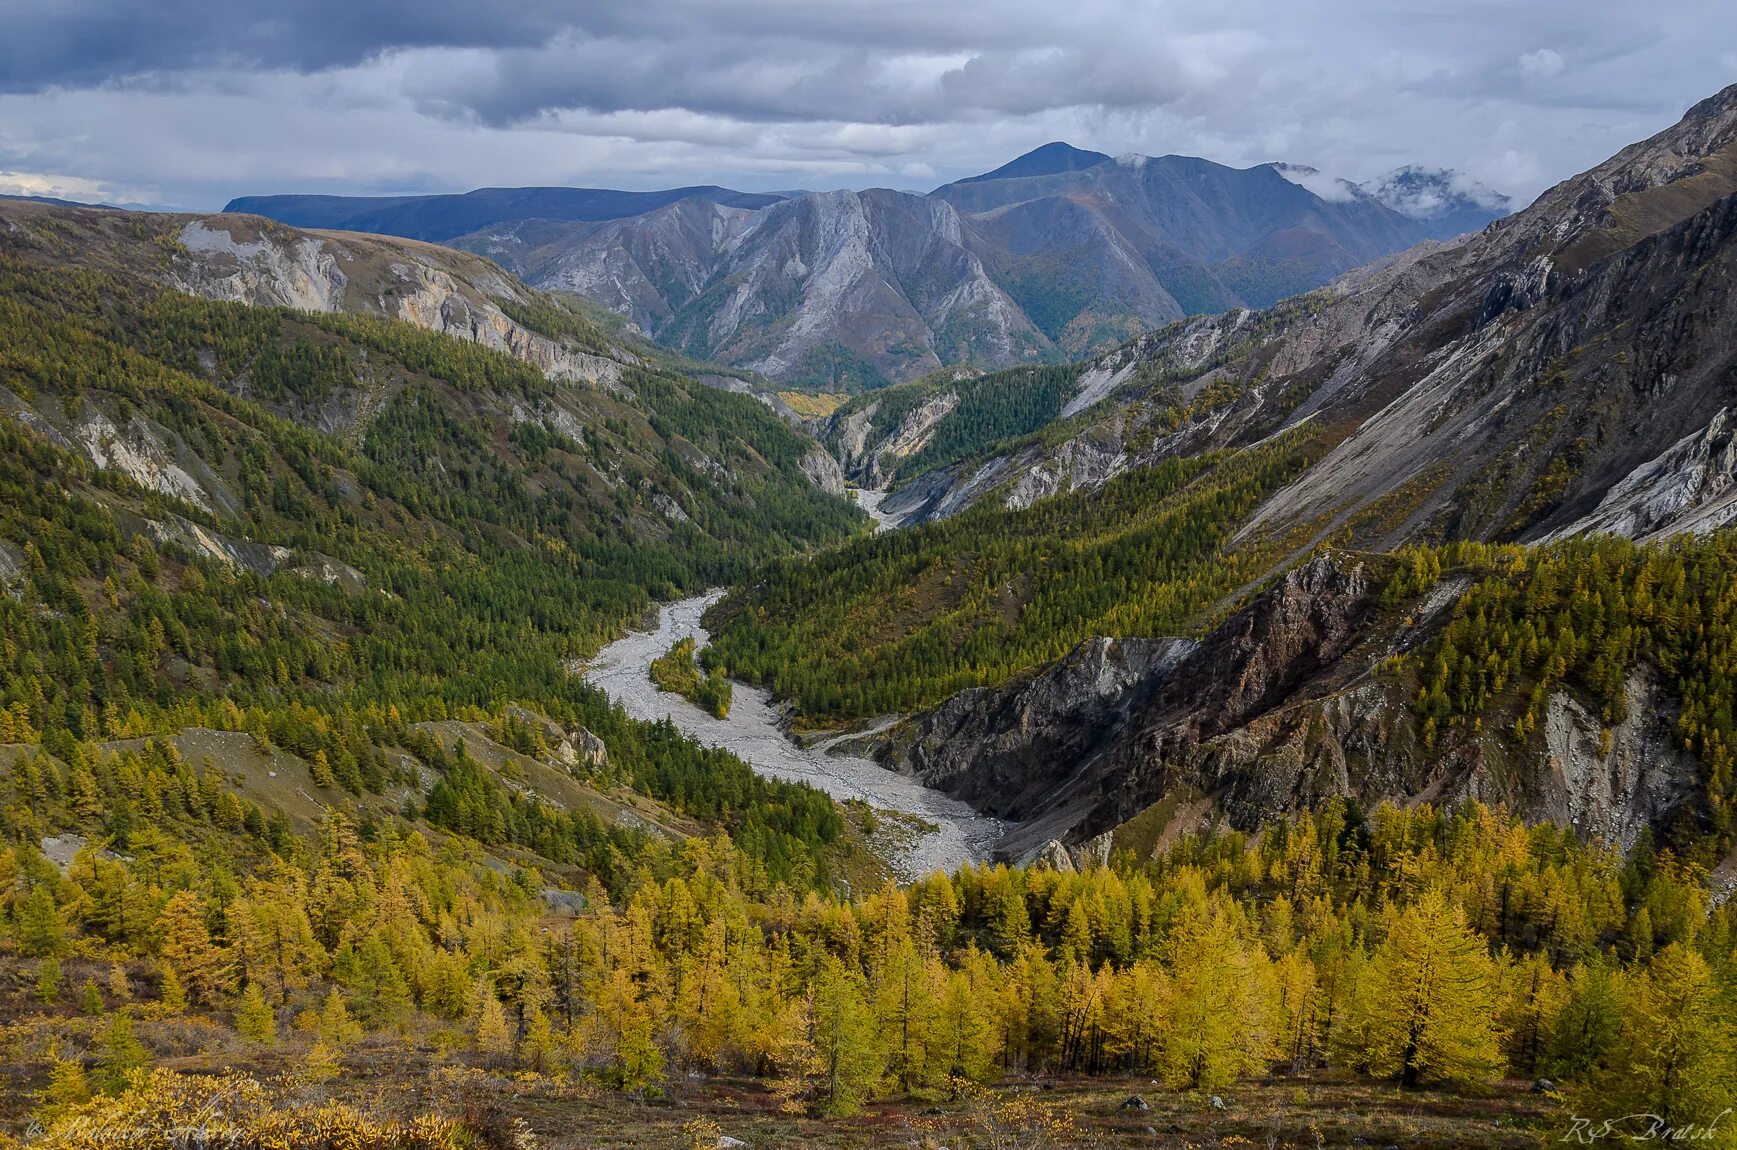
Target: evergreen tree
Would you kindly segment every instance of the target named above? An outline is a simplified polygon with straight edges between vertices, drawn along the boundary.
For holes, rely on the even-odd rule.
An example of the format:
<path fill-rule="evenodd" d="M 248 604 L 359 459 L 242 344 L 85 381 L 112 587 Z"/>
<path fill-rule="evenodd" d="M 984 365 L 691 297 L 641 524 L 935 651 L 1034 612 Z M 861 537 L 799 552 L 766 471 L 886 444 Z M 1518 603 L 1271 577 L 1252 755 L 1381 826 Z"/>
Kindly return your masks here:
<path fill-rule="evenodd" d="M 250 984 L 244 992 L 236 1010 L 234 1023 L 237 1034 L 246 1041 L 258 1045 L 271 1046 L 276 1044 L 277 1030 L 275 1013 L 267 1002 L 258 984 Z"/>
<path fill-rule="evenodd" d="M 31 889 L 17 912 L 17 933 L 20 944 L 28 955 L 42 958 L 53 957 L 64 953 L 66 946 L 66 925 L 61 912 L 49 890 L 39 883 Z"/>
<path fill-rule="evenodd" d="M 473 1025 L 473 1046 L 482 1054 L 496 1058 L 505 1057 L 513 1052 L 513 1039 L 502 1004 L 492 988 L 484 981 L 478 987 Z"/>
<path fill-rule="evenodd" d="M 351 1017 L 342 994 L 335 987 L 327 995 L 317 1019 L 316 1031 L 319 1041 L 335 1051 L 340 1050 L 361 1037 L 362 1029 Z"/>
<path fill-rule="evenodd" d="M 83 1061 L 76 1057 L 61 1057 L 59 1050 L 51 1052 L 52 1062 L 47 1086 L 37 1095 L 39 1105 L 36 1115 L 38 1121 L 48 1123 L 67 1111 L 89 1100 L 93 1092 Z"/>
<path fill-rule="evenodd" d="M 212 944 L 205 922 L 203 909 L 197 896 L 190 891 L 183 890 L 171 897 L 158 916 L 158 928 L 161 939 L 159 954 L 164 964 L 174 972 L 192 1002 L 207 1006 L 214 1004 L 227 983 L 227 971 L 221 952 Z"/>
<path fill-rule="evenodd" d="M 881 1076 L 881 1038 L 865 999 L 860 977 L 849 971 L 833 956 L 825 955 L 811 985 L 808 1014 L 818 1109 L 833 1118 L 855 1113 L 871 1094 Z"/>
<path fill-rule="evenodd" d="M 99 1077 L 104 1090 L 109 1093 L 118 1093 L 125 1088 L 132 1073 L 149 1065 L 149 1053 L 135 1035 L 132 1018 L 129 1012 L 123 1010 L 115 1014 L 103 1035 L 98 1063 Z"/>
<path fill-rule="evenodd" d="M 1593 1097 L 1605 1113 L 1655 1115 L 1664 1129 L 1676 1130 L 1690 1124 L 1713 1125 L 1737 1098 L 1737 1028 L 1704 957 L 1691 947 L 1679 941 L 1660 950 L 1647 970 L 1632 980 L 1623 1013 L 1623 1043 L 1626 1055 L 1621 1064 L 1597 1079 L 1598 1088 Z"/>
<path fill-rule="evenodd" d="M 1230 916 L 1223 909 L 1192 908 L 1176 926 L 1171 943 L 1171 982 L 1159 1069 L 1161 1077 L 1174 1088 L 1220 1089 L 1272 1056 L 1272 1038 L 1269 1030 L 1274 986 L 1265 956 L 1240 936 Z"/>
<path fill-rule="evenodd" d="M 1439 889 L 1433 889 L 1394 917 L 1386 937 L 1374 953 L 1361 991 L 1367 1064 L 1374 1073 L 1397 1075 L 1405 1086 L 1415 1086 L 1428 1077 L 1456 1081 L 1478 1081 L 1494 1075 L 1501 1068 L 1495 1012 L 1497 1000 L 1495 971 L 1482 941 L 1466 927 L 1464 910 L 1450 903 Z"/>

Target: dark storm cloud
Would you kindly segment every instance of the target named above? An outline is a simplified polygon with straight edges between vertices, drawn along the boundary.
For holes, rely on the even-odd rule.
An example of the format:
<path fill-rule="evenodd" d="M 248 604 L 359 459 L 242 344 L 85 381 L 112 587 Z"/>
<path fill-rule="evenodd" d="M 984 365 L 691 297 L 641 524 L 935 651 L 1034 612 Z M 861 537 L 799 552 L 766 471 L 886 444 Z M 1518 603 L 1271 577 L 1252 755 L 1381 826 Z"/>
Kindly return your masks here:
<path fill-rule="evenodd" d="M 1064 103 L 1133 108 L 1174 98 L 1164 43 L 1151 45 L 1156 59 L 1120 59 L 1092 40 L 1113 35 L 1122 15 L 1092 36 L 1049 5 L 1009 3 L 987 22 L 965 7 L 904 0 L 854 6 L 753 0 L 732 5 L 707 1 L 478 4 L 475 0 L 328 0 L 283 4 L 93 0 L 20 0 L 0 44 L 0 90 L 20 92 L 172 77 L 206 69 L 280 69 L 309 73 L 358 64 L 390 52 L 418 49 L 470 50 L 469 59 L 437 62 L 416 79 L 425 108 L 445 114 L 474 114 L 491 123 L 506 123 L 552 110 L 640 111 L 674 107 L 757 120 L 928 121 L 962 111 L 1028 112 Z M 938 60 L 959 53 L 958 66 L 919 76 L 885 66 L 889 54 Z"/>
<path fill-rule="evenodd" d="M 284 190 L 413 191 L 518 183 L 648 186 L 717 181 L 746 187 L 925 186 L 994 165 L 1055 137 L 1111 152 L 1188 153 L 1240 165 L 1287 158 L 1358 179 L 1409 161 L 1454 166 L 1524 196 L 1667 124 L 1689 104 L 1737 77 L 1737 44 L 1722 0 L 1241 0 L 953 0 L 520 0 L 289 0 L 275 5 L 188 0 L 0 0 L 0 187 L 207 206 L 235 193 Z"/>
<path fill-rule="evenodd" d="M 220 66 L 315 71 L 352 64 L 389 49 L 408 47 L 504 48 L 539 44 L 565 26 L 572 4 L 533 0 L 484 6 L 459 0 L 295 0 L 269 4 L 251 0 L 227 3 L 202 0 L 10 0 L 3 6 L 4 36 L 0 38 L 0 89 L 21 93 L 59 86 L 90 86 L 137 76 Z"/>

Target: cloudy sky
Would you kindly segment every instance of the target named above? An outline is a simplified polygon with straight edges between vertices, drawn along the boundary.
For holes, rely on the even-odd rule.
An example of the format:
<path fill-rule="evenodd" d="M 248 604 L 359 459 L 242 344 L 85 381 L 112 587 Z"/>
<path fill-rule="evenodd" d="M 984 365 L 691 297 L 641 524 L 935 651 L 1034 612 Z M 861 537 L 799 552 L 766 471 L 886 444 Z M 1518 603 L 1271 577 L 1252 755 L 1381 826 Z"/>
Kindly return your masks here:
<path fill-rule="evenodd" d="M 751 190 L 885 186 L 920 189 L 989 168 L 1052 138 L 1111 153 L 1193 154 L 1239 166 L 1284 159 L 1359 180 L 1407 162 L 1456 167 L 1523 199 L 1674 121 L 1688 105 L 1737 79 L 1737 35 L 1726 0 L 874 0 L 130 0 L 0 0 L 0 191 L 211 209 L 237 194 L 280 192 L 396 193 L 535 183 L 640 188 L 714 182 Z"/>

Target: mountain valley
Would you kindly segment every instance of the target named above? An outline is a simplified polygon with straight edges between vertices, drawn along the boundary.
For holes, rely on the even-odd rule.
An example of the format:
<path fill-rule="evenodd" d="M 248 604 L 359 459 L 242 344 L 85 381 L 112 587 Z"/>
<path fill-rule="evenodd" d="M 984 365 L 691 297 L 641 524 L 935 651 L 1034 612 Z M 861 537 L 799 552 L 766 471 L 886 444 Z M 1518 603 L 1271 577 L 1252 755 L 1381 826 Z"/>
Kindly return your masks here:
<path fill-rule="evenodd" d="M 1056 143 L 928 193 L 484 189 L 458 197 L 247 197 L 220 213 L 172 214 L 0 198 L 0 1150 L 240 1148 L 486 1150 L 897 1145 L 1002 1150 L 1215 1145 L 1533 1147 L 1589 1129 L 1731 1145 L 1737 1035 L 1737 85 L 1520 209 L 1461 174 L 1407 167 L 1358 185 L 1289 163 L 1236 169 L 1186 157 L 1111 156 Z"/>
<path fill-rule="evenodd" d="M 1476 729 L 1448 732 L 1424 698 L 1428 651 L 1496 570 L 1585 554 L 1572 539 L 1604 531 L 1643 541 L 1688 537 L 1677 562 L 1716 564 L 1736 496 L 1726 430 L 1737 384 L 1732 285 L 1737 89 L 1695 107 L 1680 125 L 1549 191 L 1533 206 L 1456 245 L 1421 250 L 1270 309 L 1180 322 L 1075 368 L 946 376 L 856 397 L 815 426 L 853 481 L 887 490 L 879 508 L 918 530 L 860 541 L 814 563 L 786 564 L 716 611 L 715 659 L 733 673 L 771 685 L 815 721 L 858 720 L 890 710 L 915 716 L 862 744 L 878 758 L 1026 823 L 1006 845 L 1016 857 L 1038 857 L 1051 840 L 1102 855 L 1147 805 L 1195 794 L 1198 812 L 1253 828 L 1283 809 L 1307 809 L 1325 788 L 1365 798 L 1474 797 L 1561 822 L 1595 818 L 1607 836 L 1629 840 L 1697 810 L 1703 786 L 1668 730 L 1681 691 L 1656 681 L 1652 663 L 1682 666 L 1653 639 L 1640 666 L 1621 657 L 1598 672 L 1603 707 L 1522 673 L 1528 694 L 1480 686 Z M 1174 642 L 1181 635 L 1206 645 L 1181 659 L 1145 652 L 1112 674 L 1104 642 Z M 1389 573 L 1395 552 L 1441 573 L 1400 592 Z M 1597 550 L 1597 571 L 1631 580 L 1644 552 Z M 1694 580 L 1712 616 L 1728 612 L 1711 577 Z M 1626 697 L 1655 727 L 1621 727 Z M 1145 793 L 1134 780 L 1161 763 L 1164 780 Z M 1608 624 L 1591 618 L 1574 626 L 1582 642 Z"/>

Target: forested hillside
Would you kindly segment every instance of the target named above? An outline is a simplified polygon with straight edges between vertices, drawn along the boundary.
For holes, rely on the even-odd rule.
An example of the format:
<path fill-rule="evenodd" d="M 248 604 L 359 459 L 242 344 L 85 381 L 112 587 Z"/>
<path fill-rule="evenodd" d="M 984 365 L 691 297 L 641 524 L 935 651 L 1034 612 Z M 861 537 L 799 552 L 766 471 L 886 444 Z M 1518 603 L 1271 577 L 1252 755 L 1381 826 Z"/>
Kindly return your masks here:
<path fill-rule="evenodd" d="M 432 768 L 461 792 L 477 790 L 416 724 L 495 716 L 511 701 L 603 738 L 615 783 L 717 826 L 732 826 L 775 876 L 805 884 L 822 879 L 819 852 L 841 829 L 830 802 L 808 791 L 761 782 L 737 761 L 626 721 L 568 668 L 662 596 L 728 579 L 755 559 L 850 532 L 857 513 L 808 484 L 797 464 L 811 446 L 755 401 L 631 365 L 614 388 L 552 381 L 537 367 L 487 347 L 383 319 L 208 302 L 157 285 L 113 247 L 78 247 L 81 221 L 34 215 L 0 240 L 0 396 L 12 411 L 0 424 L 1 629 L 0 742 L 43 746 L 71 765 L 97 756 L 95 746 L 198 729 L 249 733 L 258 747 L 292 751 L 318 786 L 363 795 L 421 791 L 418 772 Z M 463 830 L 484 842 L 515 843 L 617 881 L 608 828 L 560 815 L 497 784 L 465 800 L 497 813 Z M 150 818 L 151 796 L 125 792 L 98 802 L 112 835 Z M 552 301 L 524 308 L 528 323 L 548 308 L 550 340 L 602 339 Z M 174 232 L 132 221 L 169 261 Z"/>
<path fill-rule="evenodd" d="M 769 686 L 803 725 L 861 724 L 854 749 L 1018 823 L 1001 841 L 1010 858 L 1097 858 L 1136 819 L 1150 845 L 1189 820 L 1221 819 L 1246 830 L 1335 794 L 1364 799 L 1477 798 L 1627 843 L 1645 826 L 1716 863 L 1731 846 L 1726 534 L 1737 510 L 1732 420 L 1737 374 L 1729 331 L 1737 250 L 1737 87 L 1693 106 L 1679 123 L 1550 190 L 1529 208 L 1453 245 L 1421 248 L 1274 307 L 1180 322 L 1075 368 L 936 378 L 847 403 L 827 419 L 826 436 L 851 479 L 881 491 L 876 514 L 917 529 L 857 541 L 813 563 L 775 562 L 714 608 L 707 664 Z M 1415 559 L 1437 578 L 1392 574 Z"/>
<path fill-rule="evenodd" d="M 1737 104 L 1730 92 L 1623 162 L 1636 191 L 1581 182 L 1559 229 L 1528 213 L 1452 253 L 1404 261 L 1341 289 L 1159 332 L 1094 365 L 946 374 L 842 405 L 827 425 L 836 460 L 759 398 L 723 391 L 476 257 L 379 237 L 305 233 L 255 220 L 0 204 L 0 1147 L 421 1147 L 427 1150 L 908 1144 L 984 1150 L 1207 1144 L 1532 1146 L 1585 1132 L 1737 1146 L 1737 703 L 1737 537 L 1730 534 L 1729 352 L 1717 341 L 1737 200 L 1719 197 Z M 936 827 L 764 775 L 662 722 L 637 723 L 583 678 L 586 659 L 662 601 L 723 585 L 709 648 L 680 633 L 648 673 L 727 721 L 734 675 L 771 688 L 793 724 L 861 724 L 809 750 L 852 749 L 978 806 L 1002 859 L 895 885 L 879 852 Z M 841 497 L 840 467 L 877 487 L 922 488 L 939 521 L 880 535 Z M 1556 271 L 1515 279 L 1547 239 Z"/>
<path fill-rule="evenodd" d="M 1072 365 L 1012 369 L 980 375 L 946 371 L 932 378 L 885 389 L 848 401 L 825 421 L 827 442 L 852 477 L 873 488 L 897 488 L 940 465 L 968 463 L 1011 440 L 1034 433 L 1055 419 L 1072 393 L 1078 372 Z"/>
<path fill-rule="evenodd" d="M 1294 436 L 1248 452 L 1177 459 L 1117 478 L 1101 491 L 1065 496 L 1014 513 L 987 507 L 917 529 L 862 539 L 808 561 L 778 562 L 759 573 L 751 590 L 713 610 L 714 636 L 705 658 L 735 675 L 766 683 L 815 720 L 848 719 L 930 706 L 965 688 L 995 684 L 1060 657 L 1089 635 L 1164 636 L 1196 631 L 1224 598 L 1263 573 L 1274 552 L 1253 547 L 1230 552 L 1224 545 L 1253 508 L 1301 471 L 1310 458 L 1308 440 Z"/>

